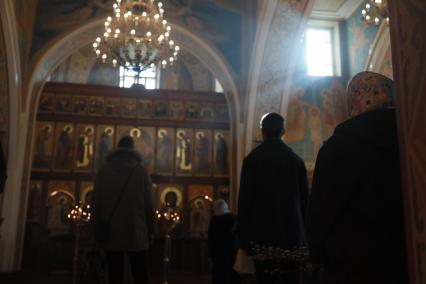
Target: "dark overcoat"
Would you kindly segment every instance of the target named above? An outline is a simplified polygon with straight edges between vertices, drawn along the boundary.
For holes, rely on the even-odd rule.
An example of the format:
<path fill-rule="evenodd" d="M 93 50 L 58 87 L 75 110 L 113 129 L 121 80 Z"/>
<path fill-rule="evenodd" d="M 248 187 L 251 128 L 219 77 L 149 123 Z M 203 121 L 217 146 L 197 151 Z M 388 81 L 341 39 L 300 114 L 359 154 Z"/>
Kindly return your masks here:
<path fill-rule="evenodd" d="M 118 148 L 107 157 L 107 163 L 96 176 L 94 188 L 93 205 L 93 220 L 95 227 L 100 218 L 106 220 L 111 213 L 126 180 L 130 175 L 130 178 L 115 212 L 111 220 L 109 238 L 106 242 L 101 244 L 103 248 L 109 251 L 134 251 L 147 250 L 149 245 L 149 236 L 153 233 L 154 223 L 153 201 L 152 194 L 152 185 L 150 177 L 144 167 L 140 165 L 141 159 L 139 154 L 132 150 Z"/>
<path fill-rule="evenodd" d="M 390 109 L 380 109 L 361 114 L 337 126 L 333 135 L 321 148 L 317 158 L 308 210 L 307 227 L 307 234 L 312 256 L 315 262 L 324 264 L 324 283 L 331 284 L 343 283 L 348 284 L 379 284 L 383 283 L 396 284 L 408 283 L 405 272 L 405 255 L 399 157 L 396 128 L 395 111 Z"/>
<path fill-rule="evenodd" d="M 239 195 L 237 225 L 237 234 L 240 248 L 247 249 L 251 241 L 262 244 L 286 248 L 290 248 L 304 244 L 305 239 L 304 224 L 305 209 L 307 204 L 308 190 L 307 176 L 304 161 L 299 157 L 280 139 L 273 139 L 265 141 L 257 147 L 244 159 L 242 168 Z"/>

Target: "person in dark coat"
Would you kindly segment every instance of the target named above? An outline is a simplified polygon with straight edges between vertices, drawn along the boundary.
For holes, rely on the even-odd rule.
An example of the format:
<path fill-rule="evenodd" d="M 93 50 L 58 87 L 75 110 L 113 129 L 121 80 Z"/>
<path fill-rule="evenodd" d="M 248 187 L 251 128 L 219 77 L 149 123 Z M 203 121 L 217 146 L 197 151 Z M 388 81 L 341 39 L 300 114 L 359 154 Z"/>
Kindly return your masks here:
<path fill-rule="evenodd" d="M 244 159 L 242 168 L 239 194 L 237 224 L 237 233 L 240 248 L 250 255 L 250 241 L 258 244 L 289 249 L 305 245 L 304 221 L 308 195 L 308 188 L 307 175 L 304 161 L 291 150 L 281 139 L 284 133 L 284 118 L 276 113 L 268 113 L 262 117 L 261 124 L 263 139 L 263 143 L 257 147 Z M 259 283 L 275 283 L 273 277 L 263 272 L 266 268 L 262 262 L 255 261 L 256 276 Z M 298 273 L 287 273 L 281 283 L 298 283 Z"/>
<path fill-rule="evenodd" d="M 348 85 L 348 95 L 352 118 L 337 126 L 332 136 L 324 144 L 320 150 L 316 162 L 307 219 L 307 236 L 313 261 L 324 266 L 324 283 L 329 284 L 383 284 L 399 284 L 408 283 L 406 272 L 405 247 L 399 156 L 395 110 L 393 106 L 393 81 L 379 74 L 368 72 L 362 72 L 355 76 Z"/>
<path fill-rule="evenodd" d="M 110 284 L 123 283 L 124 263 L 124 257 L 128 257 L 130 264 L 135 284 L 149 283 L 146 256 L 150 241 L 150 237 L 154 231 L 154 216 L 151 179 L 146 170 L 141 164 L 142 157 L 134 150 L 134 142 L 131 137 L 126 136 L 120 139 L 117 149 L 108 155 L 106 164 L 98 173 L 95 180 L 93 198 L 93 220 L 95 228 L 99 220 L 108 220 L 114 207 L 118 204 L 109 224 L 109 234 L 107 240 L 100 242 L 100 246 L 105 250 L 107 258 Z M 124 187 L 121 199 L 119 197 Z"/>
<path fill-rule="evenodd" d="M 230 211 L 226 202 L 222 199 L 218 199 L 213 202 L 213 215 L 210 221 L 208 232 L 208 249 L 212 264 L 212 284 L 233 284 L 237 283 L 237 273 L 232 269 L 235 261 L 237 245 L 236 244 L 236 239 L 234 234 L 235 216 Z"/>

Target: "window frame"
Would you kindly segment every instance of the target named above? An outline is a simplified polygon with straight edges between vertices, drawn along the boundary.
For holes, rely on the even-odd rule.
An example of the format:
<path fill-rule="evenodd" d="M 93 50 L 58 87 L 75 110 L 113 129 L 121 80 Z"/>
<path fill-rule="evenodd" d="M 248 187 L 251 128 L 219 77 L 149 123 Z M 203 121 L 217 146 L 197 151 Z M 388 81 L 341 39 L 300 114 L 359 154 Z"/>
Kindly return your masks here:
<path fill-rule="evenodd" d="M 146 76 L 142 76 L 143 70 L 139 75 L 139 83 L 144 85 L 147 89 L 157 89 L 159 88 L 160 80 L 160 68 L 154 66 L 155 70 L 155 76 L 151 77 Z M 131 78 L 134 83 L 134 75 L 129 75 L 128 72 L 135 72 L 131 70 L 128 70 L 120 65 L 119 70 L 119 87 L 124 88 L 129 88 L 132 86 L 126 87 L 125 84 L 126 78 Z M 153 88 L 147 88 L 146 81 L 149 79 L 153 79 L 155 82 L 155 87 Z"/>
<path fill-rule="evenodd" d="M 307 31 L 310 29 L 322 30 L 326 30 L 330 31 L 331 44 L 332 60 L 332 75 L 309 75 L 308 72 L 307 49 L 307 38 L 306 41 L 306 49 L 305 53 L 306 63 L 306 72 L 308 76 L 317 77 L 335 77 L 342 76 L 342 65 L 340 45 L 340 38 L 339 23 L 336 21 L 316 20 L 310 19 L 307 24 L 306 30 L 305 37 L 307 37 Z"/>

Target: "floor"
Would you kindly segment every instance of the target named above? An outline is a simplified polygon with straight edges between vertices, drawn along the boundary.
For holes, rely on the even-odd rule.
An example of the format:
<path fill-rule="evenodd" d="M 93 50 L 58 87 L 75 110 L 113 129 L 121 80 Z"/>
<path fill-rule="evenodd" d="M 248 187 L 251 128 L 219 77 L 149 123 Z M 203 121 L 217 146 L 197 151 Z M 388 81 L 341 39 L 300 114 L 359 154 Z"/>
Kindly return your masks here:
<path fill-rule="evenodd" d="M 26 272 L 12 273 L 0 273 L 0 283 L 5 284 L 65 284 L 72 284 L 72 275 L 68 272 L 42 273 L 44 272 L 34 271 L 30 272 Z M 209 284 L 209 274 L 204 274 L 178 273 L 171 273 L 168 279 L 168 284 Z M 153 284 L 164 284 L 163 277 L 162 275 L 152 274 Z M 80 284 L 99 284 L 99 282 L 95 281 L 85 281 Z"/>

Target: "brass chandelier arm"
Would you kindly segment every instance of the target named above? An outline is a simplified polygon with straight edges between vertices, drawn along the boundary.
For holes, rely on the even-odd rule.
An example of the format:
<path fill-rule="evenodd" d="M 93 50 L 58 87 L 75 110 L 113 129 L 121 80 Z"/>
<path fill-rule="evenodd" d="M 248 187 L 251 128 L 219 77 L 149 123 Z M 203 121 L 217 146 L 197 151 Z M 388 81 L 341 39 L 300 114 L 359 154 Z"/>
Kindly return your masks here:
<path fill-rule="evenodd" d="M 133 70 L 139 73 L 148 68 L 157 66 L 165 68 L 169 65 L 173 65 L 177 59 L 180 48 L 171 38 L 171 28 L 164 16 L 163 4 L 154 0 L 117 0 L 113 5 L 113 14 L 107 18 L 104 24 L 105 28 L 103 36 L 97 37 L 93 45 L 96 56 L 104 63 L 112 64 L 114 67 L 121 66 L 127 69 Z"/>

